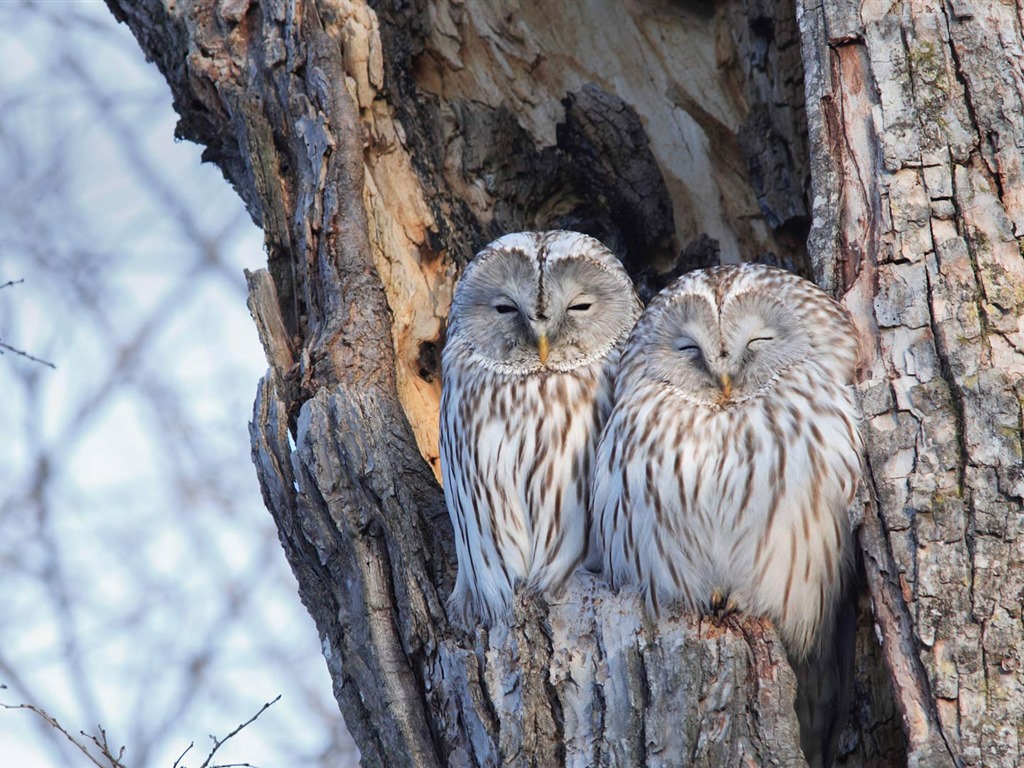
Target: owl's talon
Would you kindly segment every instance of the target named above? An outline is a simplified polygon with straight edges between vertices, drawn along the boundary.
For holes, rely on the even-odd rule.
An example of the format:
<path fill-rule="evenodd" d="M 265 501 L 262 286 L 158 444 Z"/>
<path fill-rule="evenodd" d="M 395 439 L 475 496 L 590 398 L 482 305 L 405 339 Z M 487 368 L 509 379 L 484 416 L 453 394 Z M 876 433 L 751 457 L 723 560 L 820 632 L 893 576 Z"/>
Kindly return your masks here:
<path fill-rule="evenodd" d="M 716 624 L 719 624 L 727 618 L 739 610 L 738 602 L 727 592 L 720 588 L 715 587 L 712 591 L 710 598 L 709 605 L 712 617 Z"/>
<path fill-rule="evenodd" d="M 717 587 L 712 590 L 710 598 L 709 605 L 712 615 L 718 618 L 724 609 L 728 595 L 725 591 Z"/>
<path fill-rule="evenodd" d="M 727 618 L 732 615 L 739 612 L 739 606 L 737 602 L 734 598 L 730 597 L 727 602 L 725 607 L 724 612 L 723 618 Z"/>

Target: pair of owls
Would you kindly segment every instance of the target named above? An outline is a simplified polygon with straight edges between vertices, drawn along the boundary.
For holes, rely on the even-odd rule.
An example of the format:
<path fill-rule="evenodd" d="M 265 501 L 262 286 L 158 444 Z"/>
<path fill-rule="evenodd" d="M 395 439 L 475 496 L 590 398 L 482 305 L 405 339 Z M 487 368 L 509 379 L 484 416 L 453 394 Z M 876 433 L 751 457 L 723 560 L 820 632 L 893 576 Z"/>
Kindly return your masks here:
<path fill-rule="evenodd" d="M 490 624 L 508 613 L 517 584 L 555 593 L 582 562 L 601 568 L 612 586 L 637 584 L 654 615 L 667 605 L 699 612 L 734 610 L 771 617 L 795 659 L 808 655 L 838 596 L 850 536 L 846 515 L 860 476 L 858 409 L 852 388 L 858 343 L 847 313 L 818 287 L 790 273 L 760 265 L 726 266 L 684 274 L 644 309 L 618 259 L 598 241 L 574 232 L 508 234 L 486 247 L 468 267 L 456 288 L 443 355 L 440 452 L 446 500 L 455 531 L 459 571 L 449 606 L 465 620 Z"/>

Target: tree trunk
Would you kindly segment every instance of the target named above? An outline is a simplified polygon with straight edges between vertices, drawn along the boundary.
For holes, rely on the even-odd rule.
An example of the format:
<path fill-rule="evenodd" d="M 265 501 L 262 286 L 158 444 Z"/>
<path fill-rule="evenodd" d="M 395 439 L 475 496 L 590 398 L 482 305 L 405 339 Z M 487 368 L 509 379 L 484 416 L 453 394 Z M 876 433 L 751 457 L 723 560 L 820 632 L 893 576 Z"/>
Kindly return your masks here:
<path fill-rule="evenodd" d="M 250 304 L 271 367 L 259 387 L 251 430 L 254 462 L 304 602 L 317 624 L 339 705 L 368 765 L 799 765 L 802 761 L 793 707 L 794 677 L 771 625 L 751 619 L 718 627 L 689 616 L 648 625 L 634 595 L 612 595 L 599 578 L 579 573 L 556 603 L 518 598 L 512 626 L 465 636 L 448 623 L 443 606 L 455 575 L 451 528 L 437 481 L 438 358 L 454 279 L 474 252 L 497 235 L 520 229 L 571 228 L 597 235 L 618 254 L 647 298 L 679 271 L 714 263 L 766 259 L 811 276 L 843 299 L 857 320 L 864 346 L 863 384 L 870 471 L 860 538 L 868 599 L 861 600 L 854 707 L 840 750 L 843 765 L 1017 765 L 1023 746 L 1021 521 L 1022 262 L 1016 236 L 1022 224 L 1020 11 L 1005 4 L 885 3 L 733 0 L 716 4 L 641 0 L 550 3 L 503 0 L 177 0 L 107 0 L 168 78 L 181 119 L 177 134 L 203 144 L 265 231 L 269 269 L 250 275 Z"/>
<path fill-rule="evenodd" d="M 824 4 L 801 2 L 799 15 L 807 78 L 807 99 L 814 182 L 814 222 L 808 244 L 817 276 L 844 295 L 867 343 L 862 385 L 873 496 L 861 532 L 875 621 L 883 642 L 885 668 L 892 681 L 913 764 L 1015 766 L 1024 763 L 1024 680 L 1022 676 L 1024 563 L 1021 407 L 1024 377 L 1024 268 L 1019 240 L 1024 234 L 1024 105 L 1022 9 L 1019 3 L 955 2 L 858 3 L 842 1 Z"/>

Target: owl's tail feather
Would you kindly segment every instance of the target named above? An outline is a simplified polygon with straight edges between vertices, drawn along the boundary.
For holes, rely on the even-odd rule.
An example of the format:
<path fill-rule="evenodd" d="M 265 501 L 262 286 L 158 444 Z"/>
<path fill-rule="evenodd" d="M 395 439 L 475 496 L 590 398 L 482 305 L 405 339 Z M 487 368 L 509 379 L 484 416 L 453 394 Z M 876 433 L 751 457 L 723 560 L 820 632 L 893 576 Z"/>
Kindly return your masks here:
<path fill-rule="evenodd" d="M 834 617 L 813 650 L 800 660 L 791 660 L 797 681 L 795 708 L 800 725 L 801 745 L 810 768 L 830 768 L 835 758 L 840 736 L 846 725 L 851 701 L 856 625 L 856 592 L 854 579 L 847 579 L 844 591 L 837 604 Z"/>
<path fill-rule="evenodd" d="M 473 632 L 477 626 L 489 628 L 502 619 L 507 617 L 511 610 L 511 589 L 507 598 L 505 594 L 493 595 L 489 601 L 486 596 L 473 589 L 461 579 L 457 579 L 452 593 L 447 600 L 447 612 L 450 621 L 467 632 Z"/>

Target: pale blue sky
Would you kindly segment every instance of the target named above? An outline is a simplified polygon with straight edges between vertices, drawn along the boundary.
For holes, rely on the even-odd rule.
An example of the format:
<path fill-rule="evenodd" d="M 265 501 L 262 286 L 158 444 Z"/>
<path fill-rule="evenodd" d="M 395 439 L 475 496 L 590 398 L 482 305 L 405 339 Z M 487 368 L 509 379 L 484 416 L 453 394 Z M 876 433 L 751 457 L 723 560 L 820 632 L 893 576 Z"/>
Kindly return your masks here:
<path fill-rule="evenodd" d="M 283 699 L 218 753 L 218 762 L 246 761 L 260 766 L 333 765 L 349 743 L 334 703 L 316 632 L 299 600 L 250 464 L 247 426 L 256 385 L 266 366 L 245 302 L 243 269 L 263 266 L 262 238 L 217 168 L 199 164 L 200 147 L 172 140 L 175 121 L 167 86 L 99 0 L 0 1 L 0 282 L 24 278 L 24 283 L 0 291 L 0 340 L 56 363 L 54 371 L 8 353 L 0 357 L 0 679 L 0 703 L 32 702 L 49 710 L 73 735 L 103 725 L 112 744 L 125 744 L 128 766 L 170 766 L 191 740 L 197 743 L 184 764 L 198 765 L 207 756 L 210 734 L 224 735 L 279 693 Z M 86 765 L 83 755 L 55 747 L 49 730 L 28 711 L 0 711 L 0 767 Z"/>

